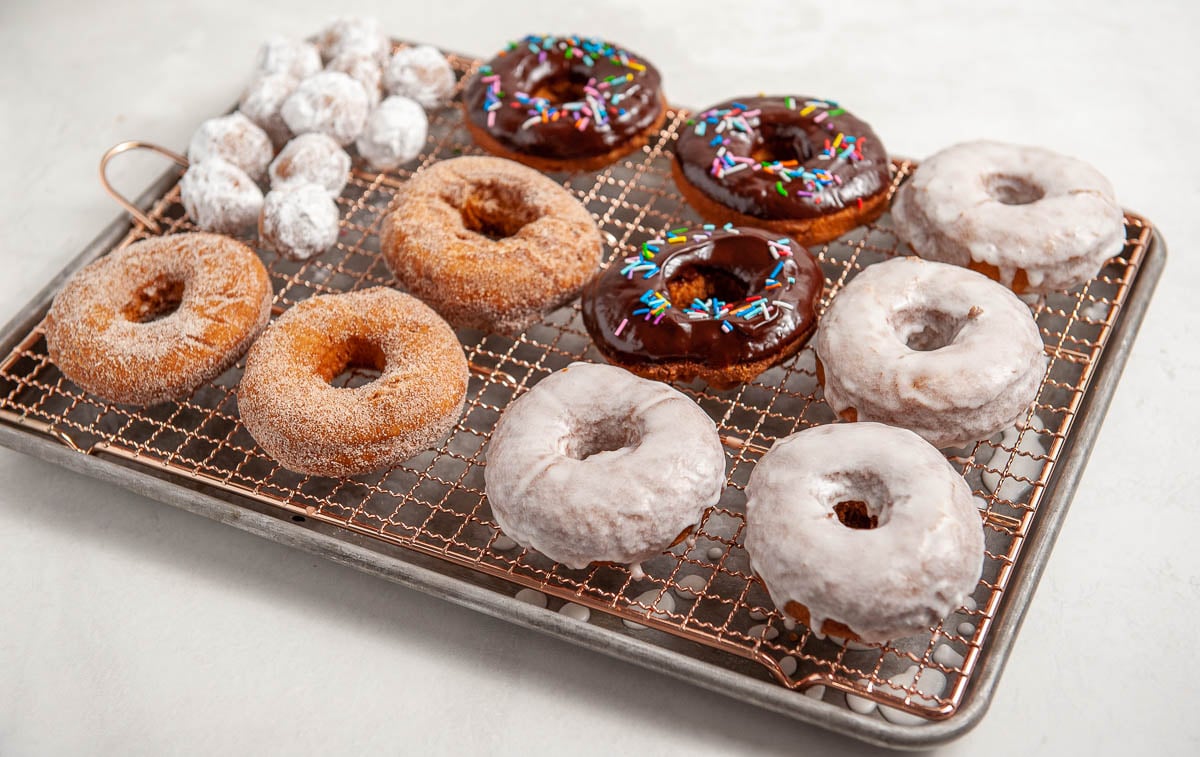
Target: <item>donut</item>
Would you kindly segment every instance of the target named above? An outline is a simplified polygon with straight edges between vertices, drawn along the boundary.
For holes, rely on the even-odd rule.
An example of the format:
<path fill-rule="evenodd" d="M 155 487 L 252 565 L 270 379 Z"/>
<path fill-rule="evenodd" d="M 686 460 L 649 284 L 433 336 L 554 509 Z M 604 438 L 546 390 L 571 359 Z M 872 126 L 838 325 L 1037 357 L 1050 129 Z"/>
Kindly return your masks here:
<path fill-rule="evenodd" d="M 259 238 L 265 246 L 291 259 L 305 260 L 320 254 L 334 245 L 338 239 L 340 214 L 336 203 L 323 185 L 311 184 L 289 184 L 266 194 L 259 222 Z"/>
<path fill-rule="evenodd" d="M 528 36 L 518 42 L 512 42 L 473 77 L 464 89 L 463 104 L 466 125 L 476 143 L 493 154 L 519 161 L 541 170 L 558 171 L 598 169 L 645 145 L 666 119 L 666 101 L 660 89 L 659 71 L 640 56 L 603 40 L 573 36 Z"/>
<path fill-rule="evenodd" d="M 345 53 L 359 53 L 369 55 L 381 64 L 385 63 L 392 47 L 389 37 L 383 32 L 377 19 L 370 17 L 339 17 L 330 22 L 318 36 L 317 45 L 324 60 L 330 61 Z"/>
<path fill-rule="evenodd" d="M 1047 364 L 1039 329 L 1028 307 L 1008 289 L 982 275 L 963 268 L 907 256 L 872 265 L 849 282 L 824 313 L 815 338 L 819 377 L 827 403 L 845 420 L 876 421 L 910 429 L 938 448 L 965 446 L 1007 428 L 1023 416 L 1039 390 Z"/>
<path fill-rule="evenodd" d="M 368 105 L 373 108 L 379 104 L 381 97 L 382 69 L 377 58 L 365 53 L 350 51 L 340 54 L 331 60 L 325 70 L 343 73 L 358 81 L 363 87 L 368 97 Z"/>
<path fill-rule="evenodd" d="M 360 83 L 346 74 L 334 71 L 325 71 L 304 79 L 282 105 L 280 113 L 291 132 L 297 135 L 312 132 L 320 132 L 328 135 L 344 146 L 354 141 L 361 132 L 369 110 L 368 96 Z"/>
<path fill-rule="evenodd" d="M 381 250 L 388 265 L 400 283 L 431 306 L 454 325 L 508 333 L 517 333 L 575 297 L 600 264 L 603 243 L 591 214 L 562 186 L 533 170 L 499 158 L 469 156 L 438 162 L 416 174 L 397 198 L 396 209 L 382 221 Z"/>
<path fill-rule="evenodd" d="M 318 49 L 311 43 L 275 35 L 268 39 L 260 48 L 257 55 L 255 69 L 256 74 L 285 74 L 297 80 L 303 79 L 321 70 L 321 59 Z"/>
<path fill-rule="evenodd" d="M 762 96 L 723 101 L 689 119 L 678 135 L 672 165 L 675 181 L 687 201 L 708 221 L 764 228 L 790 236 L 805 247 L 824 243 L 879 217 L 886 208 L 891 179 L 888 153 L 870 126 L 833 101 L 799 96 Z"/>
<path fill-rule="evenodd" d="M 298 79 L 286 73 L 273 73 L 259 75 L 248 86 L 240 98 L 238 107 L 239 111 L 265 131 L 275 148 L 283 146 L 290 138 L 291 133 L 280 112 L 283 102 L 292 94 L 299 83 Z"/>
<path fill-rule="evenodd" d="M 758 229 L 705 226 L 697 229 L 679 228 L 641 245 L 639 253 L 616 261 L 584 289 L 582 304 L 584 323 L 595 344 L 608 361 L 645 377 L 665 381 L 688 381 L 698 377 L 720 389 L 746 382 L 801 349 L 816 329 L 818 304 L 825 279 L 814 257 L 790 239 Z"/>
<path fill-rule="evenodd" d="M 204 121 L 192 136 L 187 153 L 188 163 L 199 163 L 214 158 L 220 158 L 239 168 L 255 181 L 263 179 L 274 154 L 273 143 L 266 132 L 242 113 L 236 111 L 229 115 Z"/>
<path fill-rule="evenodd" d="M 417 102 L 405 97 L 391 96 L 382 101 L 369 116 L 362 132 L 357 139 L 356 146 L 359 153 L 374 170 L 381 171 L 392 170 L 418 156 L 425 143 L 428 130 L 428 120 L 424 110 Z"/>
<path fill-rule="evenodd" d="M 924 633 L 964 603 L 976 588 L 982 570 L 984 543 L 982 523 L 965 480 L 936 449 L 908 430 L 872 423 L 814 426 L 777 441 L 754 467 L 747 486 L 745 544 L 754 569 L 777 607 L 818 634 L 872 643 Z"/>
<path fill-rule="evenodd" d="M 57 294 L 44 323 L 49 356 L 67 378 L 88 392 L 114 403 L 145 405 L 181 398 L 230 367 L 264 328 L 270 316 L 272 291 L 265 268 L 249 247 L 227 237 L 204 233 L 184 233 L 142 240 L 108 254 L 77 272 Z"/>
<path fill-rule="evenodd" d="M 220 158 L 211 157 L 201 162 L 191 164 L 185 172 L 179 183 L 181 202 L 189 218 L 202 230 L 227 234 L 238 234 L 254 226 L 261 212 L 263 201 L 263 194 L 253 179 L 238 167 Z"/>
<path fill-rule="evenodd" d="M 453 69 L 447 60 L 437 48 L 429 45 L 420 45 L 400 49 L 393 54 L 384 72 L 384 79 L 387 90 L 393 95 L 404 96 L 416 101 L 425 109 L 434 109 L 448 102 L 453 95 L 456 79 Z"/>
<path fill-rule="evenodd" d="M 1041 148 L 980 140 L 949 147 L 920 164 L 910 179 L 898 191 L 891 211 L 897 233 L 920 257 L 974 269 L 1021 293 L 1044 293 L 1072 288 L 1093 278 L 1109 259 L 1120 253 L 1126 240 L 1124 217 L 1109 180 L 1085 162 Z"/>
<path fill-rule="evenodd" d="M 621 369 L 597 364 L 575 363 L 545 378 L 507 407 L 494 429 L 486 454 L 485 485 L 493 516 L 503 532 L 513 540 L 573 569 L 581 569 L 596 561 L 631 565 L 636 576 L 641 563 L 683 540 L 699 522 L 705 509 L 718 503 L 725 483 L 725 455 L 714 423 L 690 398 L 664 384 L 639 378 Z"/>
<path fill-rule="evenodd" d="M 296 137 L 287 143 L 270 165 L 268 171 L 273 190 L 292 184 L 317 184 L 325 188 L 330 195 L 336 197 L 342 192 L 348 180 L 351 166 L 351 157 L 328 135 L 317 133 L 308 133 Z"/>
<path fill-rule="evenodd" d="M 465 398 L 469 370 L 460 344 L 448 325 L 420 301 L 387 287 L 377 287 L 348 293 L 313 297 L 297 304 L 278 318 L 252 346 L 238 390 L 238 407 L 244 426 L 263 449 L 287 469 L 312 475 L 343 476 L 389 467 L 410 457 L 444 436 L 458 420 Z M 340 374 L 352 367 L 371 369 L 381 373 L 375 381 L 353 388 L 337 388 L 330 384 Z"/>

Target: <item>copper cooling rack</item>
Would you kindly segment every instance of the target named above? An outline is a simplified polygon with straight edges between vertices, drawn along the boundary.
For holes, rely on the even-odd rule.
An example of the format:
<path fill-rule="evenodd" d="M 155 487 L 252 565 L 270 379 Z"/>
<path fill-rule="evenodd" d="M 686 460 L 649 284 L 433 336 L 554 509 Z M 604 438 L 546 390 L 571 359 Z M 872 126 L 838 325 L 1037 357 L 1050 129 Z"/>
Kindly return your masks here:
<path fill-rule="evenodd" d="M 623 566 L 601 565 L 574 571 L 506 541 L 495 527 L 482 486 L 485 450 L 492 428 L 510 401 L 548 374 L 578 360 L 601 361 L 581 324 L 577 305 L 563 308 L 515 338 L 468 330 L 458 332 L 473 371 L 463 416 L 445 442 L 388 471 L 342 479 L 307 477 L 281 468 L 257 446 L 238 420 L 235 394 L 242 363 L 180 401 L 142 409 L 110 404 L 85 393 L 63 377 L 47 355 L 41 323 L 46 303 L 37 304 L 25 330 L 12 334 L 0 366 L 0 424 L 47 436 L 112 468 L 148 472 L 177 489 L 199 489 L 221 500 L 285 516 L 299 528 L 320 526 L 347 543 L 398 546 L 465 569 L 453 575 L 492 577 L 485 585 L 502 598 L 465 602 L 539 626 L 524 609 L 519 619 L 509 598 L 521 586 L 598 611 L 591 624 L 632 641 L 606 640 L 606 651 L 649 660 L 643 642 L 674 650 L 672 636 L 727 654 L 692 654 L 724 669 L 725 679 L 707 676 L 704 685 L 746 691 L 776 709 L 892 745 L 923 744 L 922 737 L 898 735 L 901 726 L 846 709 L 846 693 L 938 722 L 962 711 L 1006 613 L 1005 652 L 1032 587 L 1016 606 L 1005 597 L 1013 577 L 1029 561 L 1023 549 L 1051 504 L 1046 497 L 1077 434 L 1076 423 L 1151 244 L 1152 228 L 1139 216 L 1127 215 L 1127 246 L 1091 282 L 1075 290 L 1041 297 L 1031 303 L 1044 340 L 1050 366 L 1025 423 L 1005 436 L 980 442 L 950 457 L 976 493 L 987 537 L 983 576 L 970 603 L 924 635 L 887 644 L 847 647 L 786 623 L 750 570 L 743 546 L 744 488 L 756 461 L 775 440 L 802 428 L 836 421 L 817 384 L 811 348 L 738 389 L 719 392 L 699 383 L 678 386 L 715 419 L 727 448 L 728 489 L 718 505 L 708 510 L 691 540 L 644 564 L 645 578 L 636 580 Z M 302 264 L 260 250 L 275 289 L 275 314 L 312 295 L 394 283 L 379 254 L 377 231 L 399 188 L 413 173 L 439 160 L 479 152 L 467 134 L 456 106 L 432 112 L 428 141 L 419 158 L 407 168 L 380 175 L 357 168 L 340 199 L 341 231 L 336 249 Z M 605 235 L 609 259 L 671 228 L 701 221 L 679 196 L 670 174 L 671 149 L 688 114 L 672 109 L 661 132 L 641 151 L 598 173 L 554 174 L 593 214 Z M 827 278 L 822 310 L 859 270 L 904 251 L 886 217 L 815 251 Z M 176 169 L 143 206 L 146 212 L 95 255 L 152 235 L 192 230 L 179 201 Z M 911 163 L 896 161 L 892 191 L 911 173 Z M 907 687 L 888 688 L 889 679 L 915 666 Z M 479 62 L 450 56 L 461 78 Z M 606 615 L 638 623 L 642 630 L 601 622 Z M 763 685 L 766 674 L 779 686 L 775 694 L 745 687 Z M 338 379 L 355 385 L 371 379 L 359 371 Z M 557 626 L 554 632 L 584 640 L 585 635 Z M 671 664 L 656 656 L 651 664 L 669 671 Z"/>

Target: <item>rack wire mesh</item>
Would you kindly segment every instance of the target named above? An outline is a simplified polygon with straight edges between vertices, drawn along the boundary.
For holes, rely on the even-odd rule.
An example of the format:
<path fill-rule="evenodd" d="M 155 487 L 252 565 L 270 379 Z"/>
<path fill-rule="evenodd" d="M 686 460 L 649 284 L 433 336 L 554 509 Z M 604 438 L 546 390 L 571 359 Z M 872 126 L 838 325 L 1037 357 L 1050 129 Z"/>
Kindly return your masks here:
<path fill-rule="evenodd" d="M 983 575 L 971 601 L 925 635 L 883 644 L 842 644 L 785 621 L 751 571 L 743 543 L 745 485 L 756 461 L 775 440 L 806 427 L 836 421 L 817 384 L 811 348 L 735 390 L 718 391 L 698 382 L 678 386 L 715 419 L 727 448 L 728 489 L 719 503 L 707 511 L 690 538 L 643 565 L 646 577 L 636 579 L 624 565 L 597 564 L 583 570 L 571 570 L 503 539 L 491 516 L 483 488 L 484 451 L 492 429 L 509 402 L 546 375 L 577 360 L 601 361 L 581 324 L 578 305 L 565 307 L 516 337 L 464 330 L 458 332 L 473 370 L 463 415 L 444 442 L 387 471 L 341 479 L 304 476 L 281 468 L 261 450 L 239 422 L 235 394 L 242 362 L 180 401 L 140 408 L 110 404 L 75 387 L 49 359 L 40 323 L 0 361 L 0 421 L 37 429 L 84 453 L 106 453 L 185 481 L 197 481 L 280 508 L 297 520 L 312 519 L 419 552 L 759 663 L 782 685 L 801 691 L 824 685 L 832 707 L 834 689 L 934 721 L 952 716 L 963 700 L 1026 537 L 1037 520 L 1042 497 L 1149 241 L 1150 227 L 1141 217 L 1127 215 L 1127 246 L 1092 281 L 1072 291 L 1042 296 L 1030 302 L 1045 343 L 1050 366 L 1025 420 L 1012 430 L 949 455 L 976 493 L 987 538 Z M 394 283 L 379 254 L 378 227 L 405 181 L 422 168 L 442 159 L 479 152 L 464 129 L 457 106 L 432 113 L 427 144 L 414 164 L 390 173 L 373 173 L 357 167 L 338 202 L 342 225 L 336 248 L 302 264 L 259 250 L 274 285 L 276 314 L 310 296 Z M 609 259 L 672 227 L 701 222 L 677 192 L 670 174 L 671 148 L 687 112 L 671 109 L 664 126 L 645 148 L 597 173 L 554 174 L 592 213 L 605 235 Z M 815 251 L 827 278 L 822 311 L 858 270 L 905 250 L 885 217 Z M 166 233 L 192 230 L 173 185 L 146 213 Z M 150 236 L 150 228 L 138 221 L 116 247 Z M 894 162 L 892 192 L 911 173 L 911 162 Z M 461 81 L 479 61 L 450 55 Z M 357 369 L 337 381 L 354 386 L 373 377 Z"/>

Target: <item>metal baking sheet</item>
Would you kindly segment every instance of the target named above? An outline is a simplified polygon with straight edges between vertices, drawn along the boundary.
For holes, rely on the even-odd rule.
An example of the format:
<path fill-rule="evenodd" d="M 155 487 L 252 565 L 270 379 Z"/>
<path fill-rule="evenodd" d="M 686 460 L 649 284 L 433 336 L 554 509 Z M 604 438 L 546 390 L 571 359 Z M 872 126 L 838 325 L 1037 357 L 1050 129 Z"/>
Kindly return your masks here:
<path fill-rule="evenodd" d="M 62 377 L 46 354 L 40 323 L 55 292 L 71 273 L 102 254 L 155 233 L 143 223 L 117 219 L 0 332 L 0 443 L 183 508 L 782 713 L 866 740 L 895 747 L 925 747 L 953 739 L 975 725 L 984 713 L 1087 458 L 1166 256 L 1164 244 L 1148 222 L 1130 212 L 1126 248 L 1088 285 L 1031 302 L 1051 360 L 1048 374 L 1024 427 L 950 457 L 978 494 L 988 539 L 984 576 L 969 606 L 921 637 L 851 649 L 786 624 L 750 571 L 741 539 L 745 482 L 755 461 L 775 439 L 807 426 L 835 420 L 816 383 L 811 348 L 739 389 L 717 392 L 698 382 L 679 386 L 715 418 L 727 446 L 729 486 L 723 501 L 706 513 L 694 539 L 643 565 L 648 577 L 638 581 L 619 565 L 572 571 L 502 540 L 491 518 L 482 484 L 483 453 L 492 427 L 507 403 L 539 379 L 575 360 L 600 360 L 570 305 L 515 338 L 464 330 L 459 333 L 473 370 L 464 416 L 444 443 L 389 471 L 343 479 L 306 477 L 282 469 L 260 450 L 238 421 L 234 395 L 240 364 L 179 402 L 143 408 L 113 405 L 86 394 Z M 408 176 L 435 161 L 478 152 L 463 127 L 457 106 L 431 113 L 430 136 L 421 156 L 405 169 L 380 175 L 358 167 L 339 201 L 342 231 L 337 247 L 314 260 L 298 264 L 260 250 L 274 285 L 276 313 L 311 295 L 393 283 L 378 254 L 378 225 Z M 671 147 L 688 114 L 675 109 L 647 147 L 599 172 L 554 175 L 593 213 L 606 237 L 609 258 L 671 228 L 700 222 L 676 191 L 670 175 Z M 823 308 L 862 267 L 904 251 L 885 218 L 815 250 L 828 279 Z M 191 229 L 178 200 L 179 169 L 171 169 L 135 202 L 164 233 Z M 847 693 L 917 715 L 920 724 L 906 725 L 846 708 Z M 513 599 L 522 586 L 549 594 L 549 612 Z M 590 622 L 578 622 L 553 611 L 567 600 L 593 609 Z M 916 680 L 907 690 L 888 689 L 888 680 L 915 666 Z M 911 162 L 895 161 L 893 190 L 911 172 Z M 460 78 L 479 62 L 451 55 Z M 342 380 L 359 383 L 371 377 L 355 372 Z M 935 696 L 922 694 L 944 679 Z"/>

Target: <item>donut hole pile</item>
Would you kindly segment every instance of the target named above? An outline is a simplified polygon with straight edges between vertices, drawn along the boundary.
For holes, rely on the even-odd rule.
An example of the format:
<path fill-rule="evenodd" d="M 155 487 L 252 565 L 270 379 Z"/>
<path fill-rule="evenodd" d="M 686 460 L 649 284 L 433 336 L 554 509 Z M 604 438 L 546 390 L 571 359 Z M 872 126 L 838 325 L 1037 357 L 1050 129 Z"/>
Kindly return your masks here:
<path fill-rule="evenodd" d="M 828 509 L 846 529 L 869 530 L 885 526 L 891 518 L 893 503 L 888 486 L 880 474 L 869 468 L 829 475 L 827 483 L 831 489 L 827 501 L 832 502 Z"/>
<path fill-rule="evenodd" d="M 582 461 L 604 452 L 614 452 L 636 449 L 642 442 L 644 427 L 639 423 L 631 421 L 628 416 L 612 416 L 585 425 L 581 423 L 565 438 L 563 452 L 569 458 Z"/>
<path fill-rule="evenodd" d="M 373 340 L 356 336 L 352 336 L 333 346 L 317 368 L 317 372 L 334 388 L 354 388 L 368 384 L 378 379 L 385 370 L 387 362 L 382 346 Z"/>
<path fill-rule="evenodd" d="M 667 281 L 668 294 L 672 302 L 689 303 L 696 300 L 705 301 L 715 298 L 727 302 L 740 302 L 746 298 L 751 288 L 751 283 L 741 278 L 735 271 L 711 266 L 694 264 L 681 266 Z"/>
<path fill-rule="evenodd" d="M 1033 179 L 1023 176 L 1000 173 L 994 173 L 985 177 L 984 182 L 987 193 L 993 198 L 1005 205 L 1024 205 L 1031 204 L 1040 200 L 1045 196 L 1045 189 Z"/>
<path fill-rule="evenodd" d="M 523 228 L 541 218 L 541 213 L 527 202 L 520 187 L 501 182 L 481 182 L 471 187 L 470 191 L 458 196 L 450 195 L 445 196 L 446 201 L 458 210 L 462 218 L 464 228 L 495 241 L 517 236 Z"/>
<path fill-rule="evenodd" d="M 179 309 L 183 299 L 185 283 L 180 277 L 164 274 L 155 278 L 138 289 L 131 300 L 122 310 L 124 317 L 132 323 L 148 323 L 168 317 Z"/>
<path fill-rule="evenodd" d="M 892 316 L 891 323 L 901 341 L 911 350 L 919 352 L 930 352 L 942 349 L 954 343 L 960 332 L 970 320 L 970 314 L 966 317 L 936 308 L 916 306 L 896 311 Z"/>

